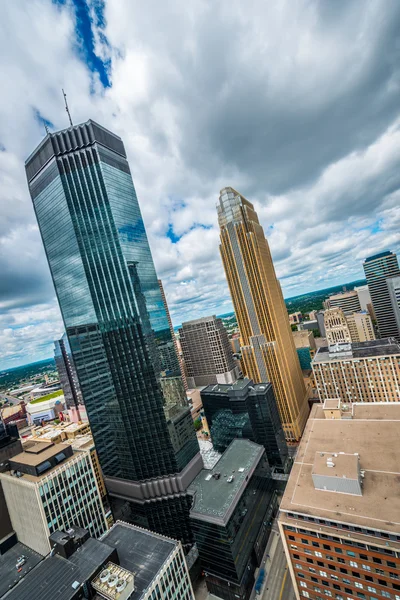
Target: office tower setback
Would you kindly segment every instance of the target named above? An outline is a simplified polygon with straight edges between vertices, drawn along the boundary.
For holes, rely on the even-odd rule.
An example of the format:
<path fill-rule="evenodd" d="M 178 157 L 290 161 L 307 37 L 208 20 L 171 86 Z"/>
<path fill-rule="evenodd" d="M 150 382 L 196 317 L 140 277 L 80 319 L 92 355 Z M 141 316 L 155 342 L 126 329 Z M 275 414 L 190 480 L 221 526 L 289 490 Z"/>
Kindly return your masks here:
<path fill-rule="evenodd" d="M 186 377 L 185 370 L 179 350 L 178 345 L 173 326 L 163 286 L 162 282 L 159 278 L 158 282 L 164 307 L 166 314 L 168 322 L 172 340 L 174 345 L 176 355 L 178 360 L 180 372 L 185 391 L 188 387 Z"/>
<path fill-rule="evenodd" d="M 52 134 L 48 134 L 26 162 L 26 172 L 35 211 L 62 314 L 66 332 L 114 515 L 190 543 L 192 539 L 189 522 L 190 499 L 185 489 L 203 466 L 197 444 L 191 443 L 186 465 L 180 469 L 170 436 L 163 408 L 163 400 L 158 378 L 162 370 L 178 371 L 177 359 L 123 143 L 117 136 L 90 120 L 86 123 Z"/>
<path fill-rule="evenodd" d="M 315 380 L 319 397 L 322 403 L 327 399 L 338 398 L 343 402 L 397 402 L 400 398 L 400 345 L 393 339 L 385 339 L 360 343 L 344 344 L 339 344 L 335 346 L 319 348 L 312 363 Z"/>
<path fill-rule="evenodd" d="M 361 307 L 359 297 L 357 291 L 354 290 L 332 295 L 326 300 L 327 308 L 341 308 L 345 315 L 348 315 L 361 310 Z"/>
<path fill-rule="evenodd" d="M 387 251 L 367 258 L 363 264 L 365 274 L 368 284 L 370 294 L 379 332 L 381 338 L 395 337 L 400 340 L 400 332 L 387 283 L 388 278 L 400 276 L 400 271 L 398 263 L 397 255 L 389 251 Z"/>
<path fill-rule="evenodd" d="M 400 595 L 400 526 L 398 517 L 400 513 L 399 478 L 400 450 L 397 442 L 400 430 L 400 404 L 353 404 L 351 412 L 338 419 L 325 418 L 322 405 L 314 405 L 298 451 L 280 507 L 279 526 L 297 599 L 321 600 L 328 597 L 338 600 L 356 599 L 375 600 L 382 598 L 397 600 Z"/>
<path fill-rule="evenodd" d="M 368 341 L 375 340 L 375 335 L 371 318 L 371 316 L 366 312 L 353 313 L 353 314 L 346 317 L 347 324 L 350 332 L 351 342 L 364 342 Z"/>
<path fill-rule="evenodd" d="M 260 565 L 270 532 L 271 521 L 277 507 L 277 500 L 264 448 L 247 440 L 234 440 L 212 470 L 205 470 L 200 473 L 189 488 L 194 495 L 193 504 L 190 514 L 200 557 L 200 561 L 206 577 L 206 584 L 209 592 L 224 600 L 248 600 L 253 587 L 255 570 Z"/>
<path fill-rule="evenodd" d="M 67 408 L 78 408 L 78 404 L 83 404 L 82 395 L 68 340 L 68 339 L 65 333 L 61 339 L 54 342 L 55 347 L 54 352 L 55 361 L 60 381 L 62 387 Z"/>
<path fill-rule="evenodd" d="M 49 535 L 59 528 L 67 529 L 75 524 L 88 529 L 94 537 L 99 537 L 108 529 L 104 510 L 89 452 L 78 452 L 74 454 L 71 446 L 64 444 L 53 444 L 49 442 L 32 441 L 23 445 L 23 452 L 12 457 L 7 471 L 0 473 L 0 478 L 3 488 L 13 528 L 21 542 L 43 555 L 51 551 Z"/>
<path fill-rule="evenodd" d="M 214 315 L 183 323 L 179 333 L 185 367 L 188 375 L 187 380 L 189 388 L 219 383 L 233 383 L 239 376 L 239 370 L 234 361 L 233 354 L 227 333 L 223 325 L 222 320 Z"/>
<path fill-rule="evenodd" d="M 324 323 L 328 345 L 339 343 L 349 343 L 352 341 L 349 328 L 343 311 L 340 307 L 335 307 L 326 310 L 324 316 Z"/>
<path fill-rule="evenodd" d="M 289 323 L 288 316 L 280 285 L 277 279 L 268 244 L 254 208 L 252 204 L 232 188 L 228 187 L 221 191 L 217 208 L 221 241 L 220 249 L 226 275 L 240 331 L 242 360 L 246 376 L 258 383 L 269 381 L 272 383 L 280 414 L 281 420 L 287 440 L 295 441 L 299 440 L 307 418 L 308 410 L 307 395 Z"/>
<path fill-rule="evenodd" d="M 288 451 L 271 383 L 259 384 L 254 384 L 252 380 L 246 379 L 241 379 L 231 385 L 211 385 L 203 389 L 200 393 L 204 412 L 211 435 L 214 448 L 221 453 L 225 451 L 234 438 L 246 438 L 260 445 L 264 446 L 269 464 L 274 467 L 286 469 L 288 456 Z"/>

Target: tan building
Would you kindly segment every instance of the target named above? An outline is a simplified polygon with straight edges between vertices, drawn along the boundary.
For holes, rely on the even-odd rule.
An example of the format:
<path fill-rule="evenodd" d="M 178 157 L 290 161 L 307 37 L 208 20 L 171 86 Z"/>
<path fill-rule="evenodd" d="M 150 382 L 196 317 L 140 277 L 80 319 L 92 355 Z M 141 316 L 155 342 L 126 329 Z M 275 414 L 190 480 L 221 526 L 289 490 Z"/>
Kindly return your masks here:
<path fill-rule="evenodd" d="M 319 397 L 322 402 L 330 398 L 340 398 L 342 402 L 398 402 L 400 398 L 400 345 L 392 339 L 385 339 L 361 343 L 339 344 L 335 346 L 319 348 L 313 360 L 312 365 Z"/>
<path fill-rule="evenodd" d="M 347 316 L 346 318 L 352 342 L 362 342 L 376 340 L 371 317 L 367 312 L 359 312 Z"/>
<path fill-rule="evenodd" d="M 89 452 L 74 452 L 69 444 L 32 440 L 24 444 L 23 452 L 10 459 L 9 470 L 0 473 L 0 477 L 12 525 L 19 541 L 43 555 L 51 551 L 49 537 L 56 529 L 68 530 L 74 523 L 88 530 L 93 537 L 100 537 L 108 528 L 106 517 Z"/>
<path fill-rule="evenodd" d="M 228 187 L 221 191 L 217 208 L 221 241 L 220 250 L 241 336 L 242 364 L 246 375 L 256 383 L 268 381 L 272 382 L 287 441 L 299 441 L 308 415 L 307 395 L 280 285 L 277 279 L 269 247 L 256 213 L 252 204 L 232 188 Z"/>
<path fill-rule="evenodd" d="M 353 290 L 333 295 L 328 298 L 326 302 L 326 308 L 333 308 L 337 307 L 342 309 L 345 315 L 351 314 L 355 312 L 359 312 L 361 309 L 360 300 L 357 291 Z"/>
<path fill-rule="evenodd" d="M 362 403 L 352 405 L 352 411 L 339 418 L 326 417 L 322 405 L 314 405 L 300 444 L 281 505 L 278 523 L 297 599 L 324 600 L 331 598 L 337 600 L 361 600 L 400 599 L 400 448 L 398 441 L 400 434 L 400 404 L 371 404 Z"/>
<path fill-rule="evenodd" d="M 352 341 L 349 328 L 343 310 L 337 306 L 326 310 L 324 314 L 324 323 L 327 341 L 328 341 L 328 345 L 339 343 L 349 343 Z"/>

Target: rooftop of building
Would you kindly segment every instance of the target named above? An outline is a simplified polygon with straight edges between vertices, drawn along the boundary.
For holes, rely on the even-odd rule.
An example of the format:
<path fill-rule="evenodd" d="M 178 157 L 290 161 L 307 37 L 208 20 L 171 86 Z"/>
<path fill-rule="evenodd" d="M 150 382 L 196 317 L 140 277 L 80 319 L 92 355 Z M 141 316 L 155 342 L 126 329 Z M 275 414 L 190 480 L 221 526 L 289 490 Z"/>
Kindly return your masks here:
<path fill-rule="evenodd" d="M 283 512 L 293 512 L 361 527 L 400 534 L 400 449 L 398 442 L 400 427 L 400 403 L 366 403 L 354 405 L 352 418 L 334 419 L 325 419 L 323 405 L 314 404 L 302 438 L 281 505 L 281 520 L 285 518 Z M 353 471 L 355 460 L 351 458 L 352 466 L 347 466 L 345 455 L 358 455 L 360 468 L 363 473 L 362 486 L 362 496 L 315 489 L 312 476 L 316 453 L 337 454 L 344 452 L 343 464 L 339 464 L 341 477 Z"/>
<path fill-rule="evenodd" d="M 39 554 L 23 544 L 18 542 L 4 554 L 0 556 L 0 598 L 13 587 L 44 558 Z M 18 560 L 23 555 L 25 559 L 25 563 L 21 568 L 20 572 L 17 571 L 16 564 Z"/>
<path fill-rule="evenodd" d="M 386 338 L 375 340 L 346 344 L 350 348 L 345 349 L 346 355 L 340 351 L 341 345 L 338 345 L 338 351 L 333 351 L 328 347 L 320 347 L 317 352 L 312 363 L 330 362 L 338 360 L 342 360 L 379 357 L 380 356 L 388 356 L 400 354 L 400 344 L 396 342 L 394 338 Z"/>
<path fill-rule="evenodd" d="M 50 555 L 36 566 L 34 570 L 21 580 L 17 586 L 6 596 L 7 600 L 69 600 L 74 597 L 77 591 L 85 581 L 89 580 L 102 565 L 108 560 L 111 553 L 111 548 L 95 539 L 89 538 L 81 547 L 76 550 L 68 560 L 58 555 Z M 9 554 L 10 550 L 5 556 Z"/>
<path fill-rule="evenodd" d="M 220 319 L 215 315 L 209 315 L 211 316 L 207 316 L 192 320 L 188 321 L 182 323 L 182 327 L 212 322 Z"/>
<path fill-rule="evenodd" d="M 326 409 L 330 410 L 335 409 L 340 409 L 341 399 L 339 398 L 329 398 L 324 401 L 323 408 Z"/>
<path fill-rule="evenodd" d="M 332 452 L 326 452 L 316 451 L 315 453 L 312 471 L 313 474 L 331 477 L 337 477 L 349 479 L 358 479 L 358 459 L 359 455 L 356 453 Z"/>
<path fill-rule="evenodd" d="M 234 439 L 212 470 L 203 469 L 189 486 L 189 493 L 195 495 L 190 515 L 193 518 L 225 525 L 229 520 L 239 500 L 264 452 L 264 448 L 248 440 L 242 439 Z"/>
<path fill-rule="evenodd" d="M 32 466 L 37 466 L 46 460 L 58 454 L 69 447 L 69 445 L 63 444 L 59 444 L 55 445 L 50 442 L 34 441 L 28 441 L 23 446 L 24 451 L 16 456 L 12 457 L 12 461 L 21 464 Z"/>
<path fill-rule="evenodd" d="M 135 592 L 131 595 L 130 600 L 139 600 L 165 562 L 176 547 L 178 542 L 150 531 L 123 522 L 117 521 L 110 530 L 102 536 L 101 541 L 117 550 L 121 567 L 129 571 L 135 575 Z"/>
<path fill-rule="evenodd" d="M 271 385 L 269 382 L 256 384 L 250 379 L 246 378 L 241 379 L 237 379 L 235 383 L 229 384 L 212 384 L 208 386 L 201 390 L 201 394 L 229 394 L 229 392 L 238 392 L 248 390 L 250 394 L 255 393 L 262 393 L 266 391 Z"/>
<path fill-rule="evenodd" d="M 379 253 L 366 258 L 364 262 L 366 263 L 369 262 L 389 256 L 393 254 L 391 251 L 385 251 L 380 253 Z"/>
<path fill-rule="evenodd" d="M 329 300 L 344 299 L 342 298 L 350 297 L 354 297 L 358 296 L 357 291 L 353 290 L 349 290 L 347 291 L 339 292 L 339 293 L 329 296 Z"/>

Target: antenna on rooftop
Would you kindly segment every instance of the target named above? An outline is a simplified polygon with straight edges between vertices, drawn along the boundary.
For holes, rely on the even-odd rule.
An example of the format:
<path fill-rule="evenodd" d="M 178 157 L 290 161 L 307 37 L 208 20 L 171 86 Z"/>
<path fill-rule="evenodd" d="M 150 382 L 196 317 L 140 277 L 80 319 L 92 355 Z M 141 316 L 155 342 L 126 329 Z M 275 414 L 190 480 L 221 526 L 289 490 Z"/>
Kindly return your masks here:
<path fill-rule="evenodd" d="M 46 135 L 49 134 L 49 129 L 46 122 L 44 122 L 44 126 L 46 133 Z"/>
<path fill-rule="evenodd" d="M 69 120 L 71 128 L 73 125 L 69 109 L 67 101 L 67 97 L 65 91 L 64 93 L 64 89 L 62 89 L 63 96 L 64 96 L 65 107 Z"/>

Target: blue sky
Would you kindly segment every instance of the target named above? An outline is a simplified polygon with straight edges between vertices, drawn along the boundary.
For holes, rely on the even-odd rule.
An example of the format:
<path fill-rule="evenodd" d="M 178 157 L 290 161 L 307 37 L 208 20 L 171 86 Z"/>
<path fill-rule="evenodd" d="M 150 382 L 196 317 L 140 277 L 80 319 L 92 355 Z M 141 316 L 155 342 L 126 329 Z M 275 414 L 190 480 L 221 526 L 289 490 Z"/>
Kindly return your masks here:
<path fill-rule="evenodd" d="M 400 4 L 395 0 L 353 0 L 331 3 L 304 0 L 279 2 L 224 0 L 217 4 L 207 0 L 172 0 L 168 2 L 129 0 L 24 0 L 5 3 L 0 10 L 1 80 L 7 82 L 0 99 L 0 369 L 41 359 L 52 354 L 52 340 L 62 335 L 63 328 L 25 180 L 24 160 L 45 135 L 45 124 L 53 131 L 68 126 L 61 90 L 65 88 L 74 124 L 93 118 L 120 135 L 124 140 L 158 275 L 164 283 L 174 323 L 207 314 L 228 312 L 232 308 L 219 254 L 216 209 L 219 189 L 231 184 L 254 203 L 266 233 L 286 297 L 363 277 L 362 260 L 369 254 L 388 249 L 398 251 L 400 238 L 400 120 Z"/>

